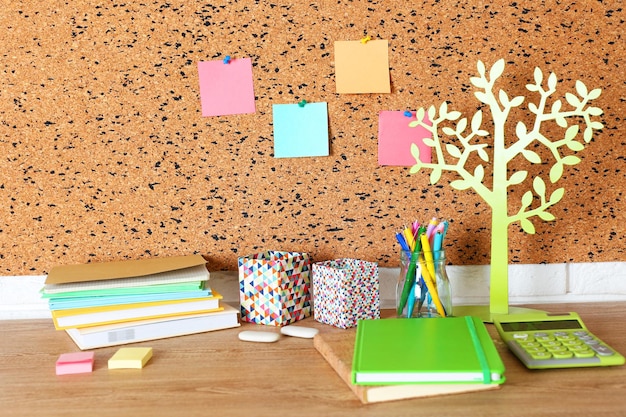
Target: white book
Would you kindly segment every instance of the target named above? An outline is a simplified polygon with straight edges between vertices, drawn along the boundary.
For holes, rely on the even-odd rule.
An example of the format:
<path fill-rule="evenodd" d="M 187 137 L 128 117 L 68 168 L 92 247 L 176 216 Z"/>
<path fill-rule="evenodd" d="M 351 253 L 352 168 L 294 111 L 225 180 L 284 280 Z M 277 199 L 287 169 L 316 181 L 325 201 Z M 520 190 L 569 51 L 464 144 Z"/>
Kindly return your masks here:
<path fill-rule="evenodd" d="M 153 319 L 91 327 L 66 329 L 67 333 L 81 350 L 126 344 L 186 335 L 237 327 L 241 325 L 238 319 L 239 310 L 227 304 L 222 303 L 223 310 L 210 313 L 173 317 L 166 319 Z"/>

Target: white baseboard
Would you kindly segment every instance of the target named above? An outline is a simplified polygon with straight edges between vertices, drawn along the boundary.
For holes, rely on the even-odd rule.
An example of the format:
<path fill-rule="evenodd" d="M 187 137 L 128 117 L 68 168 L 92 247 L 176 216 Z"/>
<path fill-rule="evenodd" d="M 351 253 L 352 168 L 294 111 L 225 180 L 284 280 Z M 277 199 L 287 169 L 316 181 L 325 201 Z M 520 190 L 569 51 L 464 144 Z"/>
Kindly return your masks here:
<path fill-rule="evenodd" d="M 509 267 L 509 295 L 510 304 L 581 302 L 626 301 L 626 262 L 608 262 L 601 263 L 520 265 L 516 264 Z M 0 278 L 0 320 L 19 319 L 51 318 L 46 301 L 40 298 L 39 292 L 43 285 L 46 276 L 9 276 Z M 455 266 L 449 265 L 447 270 L 451 283 L 454 305 L 487 305 L 489 300 L 489 266 Z M 225 302 L 235 305 L 239 304 L 239 288 L 237 272 L 211 272 L 211 285 L 222 294 Z M 400 271 L 396 268 L 379 268 L 381 308 L 393 308 L 395 304 L 395 285 Z"/>

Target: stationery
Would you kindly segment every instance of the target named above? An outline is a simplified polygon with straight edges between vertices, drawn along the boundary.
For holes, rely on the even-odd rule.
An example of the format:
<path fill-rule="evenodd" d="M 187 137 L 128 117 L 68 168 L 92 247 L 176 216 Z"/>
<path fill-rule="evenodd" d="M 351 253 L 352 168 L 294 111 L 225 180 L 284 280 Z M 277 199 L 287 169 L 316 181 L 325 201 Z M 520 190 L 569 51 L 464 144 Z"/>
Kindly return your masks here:
<path fill-rule="evenodd" d="M 74 352 L 72 353 L 67 353 L 61 354 L 56 362 L 56 375 L 60 375 L 84 373 L 88 373 L 93 371 L 94 360 L 95 352 Z"/>
<path fill-rule="evenodd" d="M 354 346 L 356 331 L 356 327 L 345 330 L 330 327 L 326 327 L 323 332 L 316 334 L 313 340 L 315 349 L 319 352 L 346 385 L 363 404 L 377 403 L 407 399 L 429 397 L 499 389 L 502 385 L 496 384 L 462 383 L 449 384 L 435 383 L 407 384 L 373 385 L 357 385 L 352 382 L 352 364 L 354 353 Z M 385 317 L 392 312 L 387 310 Z"/>
<path fill-rule="evenodd" d="M 115 295 L 105 296 L 98 295 L 92 296 L 68 297 L 63 293 L 63 298 L 53 298 L 49 300 L 49 308 L 52 310 L 62 310 L 78 308 L 93 307 L 112 305 L 128 304 L 161 301 L 190 299 L 195 298 L 210 297 L 213 293 L 210 288 L 186 291 L 174 292 L 153 293 L 113 296 Z"/>
<path fill-rule="evenodd" d="M 52 293 L 48 292 L 45 288 L 41 290 L 42 297 L 56 302 L 60 300 L 78 300 L 96 297 L 109 297 L 142 296 L 146 294 L 160 294 L 184 292 L 204 290 L 202 289 L 211 290 L 207 285 L 208 274 L 204 277 L 197 281 L 184 282 L 134 286 L 91 289 L 72 291 L 61 291 Z M 129 278 L 129 284 L 133 285 L 135 279 Z M 119 280 L 108 280 L 111 281 L 119 281 L 120 286 L 124 284 Z"/>
<path fill-rule="evenodd" d="M 411 384 L 428 383 L 457 384 L 500 384 L 504 382 L 504 366 L 490 337 L 483 322 L 475 317 L 466 316 L 462 317 L 435 318 L 420 320 L 399 318 L 395 319 L 365 320 L 358 321 L 355 343 L 352 371 L 352 383 L 363 385 Z"/>
<path fill-rule="evenodd" d="M 274 104 L 272 108 L 274 131 L 274 155 L 277 158 L 329 156 L 328 106 L 326 102 L 314 103 L 301 102 L 300 104 Z"/>
<path fill-rule="evenodd" d="M 423 256 L 420 256 L 420 263 L 422 274 L 422 276 L 434 303 L 438 314 L 442 317 L 446 316 L 445 311 L 438 295 L 436 283 L 433 255 L 429 245 L 428 239 L 424 233 L 421 237 Z"/>
<path fill-rule="evenodd" d="M 105 289 L 144 286 L 149 285 L 179 283 L 203 280 L 209 280 L 209 273 L 206 267 L 206 260 L 200 255 L 189 255 L 158 258 L 152 258 L 106 262 L 97 262 L 83 264 L 55 266 L 50 271 L 45 280 L 44 293 L 61 293 L 71 291 L 100 290 Z"/>
<path fill-rule="evenodd" d="M 125 347 L 120 349 L 108 360 L 108 369 L 124 369 L 128 368 L 133 369 L 142 369 L 152 357 L 153 352 L 151 347 Z"/>
<path fill-rule="evenodd" d="M 127 322 L 135 320 L 209 312 L 219 310 L 219 300 L 223 297 L 213 290 L 213 296 L 200 298 L 129 304 L 104 306 L 61 310 L 55 310 L 51 312 L 56 330 L 62 330 L 69 328 L 87 327 L 112 323 Z"/>
<path fill-rule="evenodd" d="M 438 273 L 437 265 L 440 261 L 443 249 L 443 242 L 448 226 L 448 220 L 440 221 L 435 217 L 430 220 L 427 226 L 414 221 L 411 227 L 406 227 L 400 232 L 396 232 L 396 237 L 403 251 L 403 260 L 406 256 L 406 265 L 401 271 L 405 271 L 403 288 L 397 299 L 397 316 L 403 315 L 404 308 L 407 307 L 406 317 L 412 317 L 416 297 L 419 298 L 417 307 L 420 311 L 425 301 L 429 304 L 429 311 L 436 310 L 438 316 L 444 317 L 451 314 L 451 299 L 447 280 L 443 280 Z M 440 285 L 442 293 L 439 295 Z"/>
<path fill-rule="evenodd" d="M 378 164 L 385 166 L 402 166 L 411 167 L 417 162 L 411 153 L 411 145 L 414 144 L 419 147 L 420 153 L 419 152 L 421 162 L 430 163 L 432 148 L 424 144 L 424 139 L 428 139 L 432 138 L 432 133 L 422 126 L 410 127 L 409 123 L 416 120 L 414 112 L 408 112 L 409 116 L 400 111 L 380 111 L 378 121 Z M 423 123 L 429 123 L 426 115 Z"/>
<path fill-rule="evenodd" d="M 221 295 L 211 289 L 208 284 L 210 274 L 206 267 L 206 261 L 201 255 L 191 255 L 106 262 L 95 262 L 84 264 L 56 266 L 52 268 L 46 279 L 42 293 L 42 297 L 48 300 L 55 327 L 59 329 L 78 328 L 147 319 L 203 313 L 220 310 L 219 303 Z"/>
<path fill-rule="evenodd" d="M 239 309 L 222 302 L 223 310 L 214 312 L 161 318 L 81 328 L 74 328 L 66 329 L 67 333 L 80 349 L 84 350 L 153 340 L 232 328 L 240 326 L 238 319 Z"/>
<path fill-rule="evenodd" d="M 403 290 L 402 291 L 400 303 L 398 306 L 398 315 L 402 314 L 404 307 L 409 300 L 411 304 L 408 310 L 408 317 L 412 313 L 414 298 L 412 294 L 415 290 L 415 282 L 417 278 L 416 273 L 416 265 L 418 256 L 421 249 L 421 241 L 415 238 L 412 247 L 412 251 L 410 255 L 410 259 Z M 417 234 L 419 236 L 423 231 L 423 227 L 419 227 Z M 411 247 L 410 243 L 408 247 Z"/>
<path fill-rule="evenodd" d="M 250 114 L 256 111 L 253 79 L 252 62 L 250 58 L 230 58 L 226 60 L 198 61 L 198 75 L 199 79 L 202 116 L 220 116 L 240 114 Z"/>
<path fill-rule="evenodd" d="M 334 41 L 335 61 L 336 92 L 340 94 L 383 93 L 391 93 L 391 88 L 389 72 L 388 45 L 388 40 L 367 40 L 366 42 L 356 41 Z"/>

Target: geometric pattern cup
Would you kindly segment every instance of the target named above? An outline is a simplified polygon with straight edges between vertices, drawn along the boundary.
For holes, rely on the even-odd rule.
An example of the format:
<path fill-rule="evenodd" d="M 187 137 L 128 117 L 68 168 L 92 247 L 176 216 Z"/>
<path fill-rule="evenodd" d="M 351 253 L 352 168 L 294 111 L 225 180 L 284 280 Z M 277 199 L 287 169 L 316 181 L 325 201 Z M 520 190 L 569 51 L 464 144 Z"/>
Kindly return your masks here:
<path fill-rule="evenodd" d="M 377 263 L 347 258 L 342 258 L 329 261 L 313 263 L 313 275 L 314 317 L 316 321 L 344 329 L 355 327 L 359 319 L 380 319 L 380 303 L 378 267 Z"/>
<path fill-rule="evenodd" d="M 295 252 L 268 251 L 238 258 L 241 317 L 242 321 L 275 326 L 282 326 L 290 324 L 309 316 L 311 311 L 310 276 L 311 265 L 308 254 Z"/>

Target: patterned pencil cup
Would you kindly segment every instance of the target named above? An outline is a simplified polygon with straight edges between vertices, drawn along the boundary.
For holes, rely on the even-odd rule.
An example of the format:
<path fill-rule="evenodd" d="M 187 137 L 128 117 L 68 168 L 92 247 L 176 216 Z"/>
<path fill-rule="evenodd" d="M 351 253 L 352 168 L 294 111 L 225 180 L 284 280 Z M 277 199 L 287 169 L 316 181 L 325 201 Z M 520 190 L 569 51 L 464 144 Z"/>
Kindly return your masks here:
<path fill-rule="evenodd" d="M 329 261 L 314 263 L 312 279 L 313 285 L 314 317 L 316 321 L 344 329 L 356 326 L 358 319 L 375 319 L 380 318 L 380 301 L 378 267 L 377 263 L 347 258 L 343 258 Z"/>
<path fill-rule="evenodd" d="M 271 251 L 238 258 L 241 319 L 243 321 L 266 325 L 281 326 L 290 324 L 309 316 L 311 311 L 310 276 L 311 266 L 309 256 L 304 253 Z"/>
<path fill-rule="evenodd" d="M 452 298 L 449 279 L 446 270 L 446 263 L 445 250 L 429 252 L 419 252 L 414 264 L 411 263 L 412 253 L 405 251 L 401 251 L 400 271 L 396 287 L 396 312 L 398 317 L 419 317 L 423 318 L 432 317 L 452 316 Z"/>

